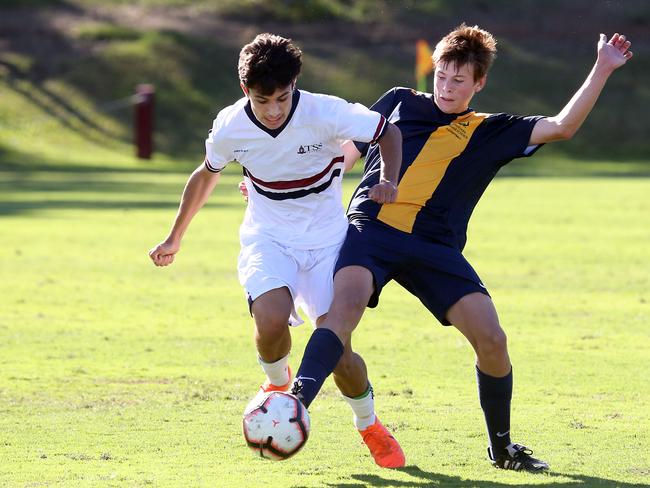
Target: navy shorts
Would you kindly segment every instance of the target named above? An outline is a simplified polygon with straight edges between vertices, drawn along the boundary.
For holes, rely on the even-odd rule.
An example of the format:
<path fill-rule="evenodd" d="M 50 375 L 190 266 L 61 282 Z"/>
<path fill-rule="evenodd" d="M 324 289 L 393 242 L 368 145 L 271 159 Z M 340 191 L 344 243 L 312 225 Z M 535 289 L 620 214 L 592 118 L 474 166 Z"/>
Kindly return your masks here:
<path fill-rule="evenodd" d="M 373 273 L 375 290 L 368 303 L 368 307 L 373 308 L 377 306 L 382 289 L 389 281 L 394 280 L 419 299 L 442 325 L 451 325 L 446 317 L 448 309 L 464 296 L 472 293 L 479 292 L 489 296 L 488 292 L 477 274 L 458 249 L 426 240 L 418 236 L 399 231 L 380 222 L 371 220 L 358 221 L 350 223 L 345 241 L 341 249 L 334 273 L 345 267 L 354 265 L 365 267 Z"/>

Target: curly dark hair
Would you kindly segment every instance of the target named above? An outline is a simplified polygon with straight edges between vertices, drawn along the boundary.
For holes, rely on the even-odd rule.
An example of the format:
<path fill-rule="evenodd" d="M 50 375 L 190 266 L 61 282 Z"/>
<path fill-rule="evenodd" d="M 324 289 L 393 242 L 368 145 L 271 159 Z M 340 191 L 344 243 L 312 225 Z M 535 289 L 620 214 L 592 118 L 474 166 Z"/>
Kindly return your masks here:
<path fill-rule="evenodd" d="M 496 41 L 490 33 L 476 26 L 470 27 L 463 23 L 445 36 L 435 47 L 433 55 L 433 65 L 445 64 L 452 63 L 458 67 L 468 64 L 474 65 L 474 79 L 477 80 L 486 75 L 496 56 Z"/>
<path fill-rule="evenodd" d="M 283 88 L 291 84 L 300 73 L 302 64 L 301 57 L 302 53 L 300 49 L 292 43 L 291 39 L 268 33 L 264 33 L 256 36 L 254 40 L 242 48 L 239 57 L 238 70 L 240 82 L 247 88 L 254 88 L 264 95 L 269 95 L 273 93 L 279 88 Z"/>

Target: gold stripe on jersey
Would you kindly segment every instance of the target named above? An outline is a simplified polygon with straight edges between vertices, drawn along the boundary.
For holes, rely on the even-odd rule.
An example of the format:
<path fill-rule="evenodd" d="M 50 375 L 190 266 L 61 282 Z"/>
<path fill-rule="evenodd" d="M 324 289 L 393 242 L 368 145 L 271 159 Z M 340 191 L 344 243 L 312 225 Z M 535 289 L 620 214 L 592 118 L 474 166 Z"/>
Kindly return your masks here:
<path fill-rule="evenodd" d="M 454 120 L 448 125 L 439 127 L 432 133 L 415 159 L 405 172 L 398 186 L 398 195 L 396 203 L 383 204 L 377 218 L 381 221 L 393 227 L 405 232 L 411 233 L 417 214 L 432 196 L 439 184 L 452 160 L 462 154 L 475 130 L 489 114 L 479 114 L 471 112 Z"/>

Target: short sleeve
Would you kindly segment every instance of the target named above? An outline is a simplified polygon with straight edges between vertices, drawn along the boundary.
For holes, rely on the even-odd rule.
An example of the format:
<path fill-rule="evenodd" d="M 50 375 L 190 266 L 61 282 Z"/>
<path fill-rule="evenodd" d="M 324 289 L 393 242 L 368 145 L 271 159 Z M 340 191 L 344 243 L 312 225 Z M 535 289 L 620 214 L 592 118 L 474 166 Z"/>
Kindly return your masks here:
<path fill-rule="evenodd" d="M 496 132 L 498 135 L 498 143 L 494 149 L 495 161 L 499 168 L 516 158 L 527 157 L 535 153 L 542 145 L 529 145 L 530 139 L 535 124 L 544 116 L 523 116 L 500 113 L 490 117 L 490 123 L 494 124 Z"/>
<path fill-rule="evenodd" d="M 350 103 L 340 100 L 336 109 L 336 114 L 335 137 L 339 139 L 348 140 L 358 140 L 363 142 L 370 143 L 377 141 L 383 134 L 387 126 L 386 118 L 374 111 L 359 103 Z"/>
<path fill-rule="evenodd" d="M 224 169 L 227 164 L 234 160 L 233 154 L 225 140 L 224 135 L 225 129 L 223 125 L 224 113 L 222 110 L 218 115 L 214 122 L 212 127 L 205 142 L 206 154 L 204 163 L 207 169 L 212 172 L 219 172 Z"/>
<path fill-rule="evenodd" d="M 386 119 L 388 119 L 394 108 L 397 88 L 392 88 L 383 94 L 370 108 L 370 110 L 378 113 Z M 353 139 L 356 147 L 361 152 L 362 156 L 365 156 L 368 150 L 370 143 L 357 139 Z M 376 138 L 379 139 L 380 136 Z"/>

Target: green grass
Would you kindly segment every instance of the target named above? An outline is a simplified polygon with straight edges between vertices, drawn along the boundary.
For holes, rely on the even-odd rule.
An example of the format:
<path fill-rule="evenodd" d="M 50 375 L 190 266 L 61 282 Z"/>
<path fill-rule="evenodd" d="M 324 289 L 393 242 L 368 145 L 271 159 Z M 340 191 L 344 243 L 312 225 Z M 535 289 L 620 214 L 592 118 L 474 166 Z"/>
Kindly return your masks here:
<path fill-rule="evenodd" d="M 79 39 L 97 41 L 131 41 L 139 39 L 141 37 L 141 33 L 134 29 L 113 24 L 107 23 L 101 23 L 99 24 L 83 25 L 77 30 L 76 34 Z"/>
<path fill-rule="evenodd" d="M 84 164 L 81 149 L 72 150 L 69 167 L 44 149 L 38 163 L 6 167 L 0 173 L 0 345 L 0 487 L 184 486 L 372 487 L 492 487 L 546 485 L 553 487 L 637 487 L 650 485 L 649 393 L 650 316 L 648 178 L 508 177 L 496 179 L 477 209 L 470 227 L 467 255 L 490 288 L 508 336 L 516 377 L 513 416 L 514 438 L 528 444 L 554 468 L 548 477 L 494 471 L 486 462 L 484 425 L 477 399 L 471 349 L 455 330 L 441 328 L 409 294 L 389 285 L 377 310 L 368 311 L 355 335 L 355 346 L 367 360 L 382 420 L 395 431 L 406 452 L 409 466 L 401 472 L 376 469 L 352 427 L 348 407 L 339 399 L 331 380 L 311 409 L 312 436 L 304 451 L 291 462 L 271 463 L 255 458 L 244 445 L 240 430 L 240 413 L 262 378 L 252 344 L 252 323 L 236 276 L 237 228 L 245 207 L 236 190 L 239 172 L 229 168 L 210 202 L 194 220 L 175 264 L 160 270 L 149 263 L 146 251 L 166 234 L 191 165 L 176 170 L 168 161 L 139 163 L 124 155 L 109 159 L 101 149 Z M 295 329 L 292 364 L 297 365 L 310 331 L 308 326 Z M 526 161 L 512 165 L 513 176 Z"/>
<path fill-rule="evenodd" d="M 306 51 L 301 87 L 370 103 L 391 85 L 411 85 L 411 41 L 370 42 L 371 36 L 330 34 L 327 26 L 293 30 L 291 24 L 335 16 L 357 29 L 389 18 L 402 30 L 425 20 L 433 39 L 462 19 L 491 28 L 489 14 L 501 8 L 530 25 L 534 1 L 524 2 L 526 14 L 502 0 L 471 9 L 439 1 L 382 3 L 329 0 L 268 2 L 141 0 L 138 7 L 188 7 L 183 15 L 226 15 L 248 27 L 241 39 L 223 38 L 208 31 L 164 30 L 80 16 L 67 32 L 59 32 L 36 7 L 31 21 L 54 47 L 45 60 L 6 35 L 0 57 L 0 389 L 0 487 L 47 486 L 302 486 L 495 487 L 532 485 L 625 487 L 650 486 L 648 360 L 650 351 L 648 194 L 650 185 L 645 122 L 630 116 L 649 96 L 643 82 L 645 44 L 637 43 L 635 61 L 614 77 L 576 140 L 541 151 L 535 158 L 507 166 L 488 191 L 471 224 L 467 255 L 491 290 L 509 337 L 516 378 L 513 424 L 516 439 L 527 443 L 554 467 L 552 475 L 538 477 L 493 471 L 484 460 L 485 435 L 475 387 L 471 350 L 456 331 L 439 327 L 414 299 L 394 285 L 386 288 L 379 310 L 369 310 L 355 336 L 355 347 L 365 356 L 377 394 L 378 412 L 404 445 L 410 467 L 394 473 L 375 468 L 351 425 L 349 411 L 329 382 L 312 409 L 313 434 L 304 452 L 290 462 L 276 464 L 255 459 L 241 442 L 240 413 L 261 380 L 252 342 L 252 323 L 236 276 L 237 230 L 244 208 L 236 189 L 239 171 L 229 168 L 208 206 L 196 217 L 174 266 L 156 270 L 145 252 L 164 236 L 174 215 L 185 179 L 203 153 L 202 138 L 218 108 L 240 96 L 234 72 L 238 50 L 258 18 L 278 20 Z M 561 107 L 586 72 L 594 54 L 580 35 L 567 58 L 566 40 L 527 41 L 495 28 L 502 48 L 488 88 L 477 101 L 479 110 L 552 113 Z M 156 158 L 139 162 L 132 156 L 131 111 L 126 99 L 140 81 L 157 84 Z M 3 6 L 59 6 L 78 11 L 104 3 L 95 0 L 11 2 Z M 643 24 L 647 8 L 622 13 L 604 3 L 593 8 L 617 24 L 627 15 L 632 25 Z M 297 364 L 311 329 L 295 329 L 293 365 Z"/>

